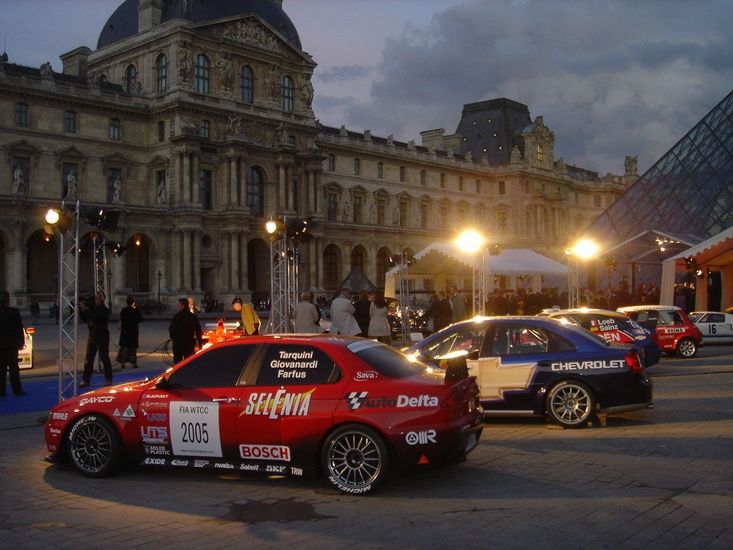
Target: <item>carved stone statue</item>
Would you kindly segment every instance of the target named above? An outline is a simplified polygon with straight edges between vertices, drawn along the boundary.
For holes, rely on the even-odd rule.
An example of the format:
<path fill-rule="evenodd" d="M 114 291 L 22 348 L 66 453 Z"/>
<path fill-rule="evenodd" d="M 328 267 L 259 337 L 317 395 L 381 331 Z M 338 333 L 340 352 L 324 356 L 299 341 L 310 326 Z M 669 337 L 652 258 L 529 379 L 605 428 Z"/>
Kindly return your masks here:
<path fill-rule="evenodd" d="M 180 82 L 185 82 L 188 80 L 190 65 L 188 54 L 187 45 L 185 42 L 181 41 L 178 43 L 178 47 L 176 55 L 176 62 L 178 70 L 179 78 Z"/>
<path fill-rule="evenodd" d="M 166 184 L 165 179 L 161 179 L 158 183 L 157 187 L 156 196 L 156 201 L 158 206 L 165 206 L 167 201 L 166 198 Z"/>
<path fill-rule="evenodd" d="M 393 207 L 392 216 L 392 225 L 395 226 L 399 226 L 400 224 L 400 211 L 398 206 L 394 206 L 396 207 Z"/>
<path fill-rule="evenodd" d="M 638 156 L 625 156 L 625 176 L 638 176 Z"/>
<path fill-rule="evenodd" d="M 304 105 L 309 108 L 312 104 L 314 97 L 314 89 L 310 78 L 306 77 L 304 82 L 301 88 L 301 99 Z"/>
<path fill-rule="evenodd" d="M 53 75 L 53 70 L 50 62 L 47 61 L 47 62 L 41 65 L 40 69 L 40 73 L 41 77 L 52 77 Z"/>
<path fill-rule="evenodd" d="M 283 122 L 280 122 L 274 131 L 274 145 L 285 145 L 289 144 L 289 136 Z"/>
<path fill-rule="evenodd" d="M 72 199 L 76 197 L 77 191 L 77 184 L 76 177 L 73 170 L 70 170 L 67 174 L 65 180 L 66 188 L 66 192 L 63 199 Z"/>
<path fill-rule="evenodd" d="M 521 162 L 521 153 L 519 149 L 516 145 L 514 145 L 511 150 L 510 157 L 510 163 L 514 164 L 517 163 Z"/>
<path fill-rule="evenodd" d="M 348 222 L 350 221 L 351 213 L 351 204 L 349 199 L 346 199 L 343 205 L 342 210 L 342 221 L 344 222 Z"/>
<path fill-rule="evenodd" d="M 232 63 L 226 54 L 220 54 L 216 63 L 218 84 L 220 89 L 227 91 L 231 91 L 234 77 Z"/>
<path fill-rule="evenodd" d="M 119 177 L 115 177 L 113 184 L 113 188 L 112 203 L 121 203 L 121 181 Z"/>
<path fill-rule="evenodd" d="M 25 195 L 25 176 L 24 172 L 20 166 L 16 165 L 13 172 L 13 195 Z"/>

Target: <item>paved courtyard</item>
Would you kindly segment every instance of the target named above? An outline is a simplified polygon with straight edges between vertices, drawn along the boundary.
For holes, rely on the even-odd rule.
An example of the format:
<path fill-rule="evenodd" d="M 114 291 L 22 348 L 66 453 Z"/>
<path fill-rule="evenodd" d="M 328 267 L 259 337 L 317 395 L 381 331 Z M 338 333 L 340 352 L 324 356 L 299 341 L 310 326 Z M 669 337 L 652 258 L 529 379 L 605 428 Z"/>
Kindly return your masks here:
<path fill-rule="evenodd" d="M 465 463 L 405 478 L 393 477 L 377 494 L 366 497 L 343 496 L 316 479 L 280 478 L 134 468 L 102 481 L 83 478 L 70 467 L 46 464 L 40 412 L 0 415 L 0 548 L 270 548 L 296 546 L 300 548 L 631 548 L 733 548 L 733 347 L 703 349 L 699 358 L 689 361 L 666 358 L 651 370 L 655 383 L 655 408 L 609 418 L 607 425 L 578 430 L 555 429 L 536 419 L 488 420 L 481 443 Z"/>

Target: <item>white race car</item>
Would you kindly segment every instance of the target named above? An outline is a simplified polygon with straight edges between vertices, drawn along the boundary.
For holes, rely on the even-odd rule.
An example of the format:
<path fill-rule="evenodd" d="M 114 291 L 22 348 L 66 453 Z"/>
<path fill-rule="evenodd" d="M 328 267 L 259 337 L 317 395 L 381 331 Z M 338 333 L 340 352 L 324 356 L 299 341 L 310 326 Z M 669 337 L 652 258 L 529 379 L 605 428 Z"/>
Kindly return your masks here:
<path fill-rule="evenodd" d="M 24 329 L 25 335 L 25 347 L 18 352 L 19 360 L 19 369 L 29 369 L 33 368 L 33 335 L 36 330 L 32 327 L 28 327 Z"/>
<path fill-rule="evenodd" d="M 703 337 L 703 344 L 707 345 L 719 343 L 724 344 L 733 343 L 733 314 L 706 311 L 700 312 L 692 312 L 689 317 L 702 333 Z"/>

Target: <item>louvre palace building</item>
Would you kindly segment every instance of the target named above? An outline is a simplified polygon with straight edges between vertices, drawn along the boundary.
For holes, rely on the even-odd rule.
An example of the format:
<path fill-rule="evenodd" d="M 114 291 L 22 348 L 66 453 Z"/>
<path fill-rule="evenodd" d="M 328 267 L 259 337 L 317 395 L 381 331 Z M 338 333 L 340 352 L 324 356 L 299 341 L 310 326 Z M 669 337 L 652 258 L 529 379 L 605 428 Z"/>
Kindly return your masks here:
<path fill-rule="evenodd" d="M 320 123 L 313 110 L 314 88 L 310 81 L 318 62 L 307 53 L 280 0 L 124 0 L 101 30 L 95 51 L 83 46 L 61 55 L 63 73 L 55 72 L 48 62 L 33 68 L 12 63 L 12 51 L 0 60 L 0 284 L 10 291 L 14 305 L 25 306 L 34 298 L 48 307 L 58 294 L 58 237 L 43 227 L 47 208 L 79 203 L 81 244 L 95 236 L 124 245 L 124 254 L 108 254 L 109 297 L 117 308 L 131 292 L 141 301 L 172 303 L 178 296 L 211 294 L 227 305 L 235 295 L 256 301 L 267 299 L 270 289 L 270 238 L 264 227 L 266 220 L 308 219 L 310 237 L 298 241 L 299 287 L 330 295 L 354 267 L 381 287 L 392 256 L 404 252 L 413 253 L 434 242 L 450 240 L 459 229 L 471 224 L 504 248 L 528 248 L 562 261 L 567 244 L 637 180 L 636 159 L 627 156 L 624 176 L 602 175 L 564 162 L 554 154 L 554 134 L 539 115 L 532 120 L 527 105 L 503 97 L 465 105 L 455 133 L 433 128 L 408 141 Z M 80 245 L 79 292 L 94 289 L 93 251 Z M 116 225 L 101 229 L 84 221 L 86 212 L 103 208 L 115 213 Z"/>

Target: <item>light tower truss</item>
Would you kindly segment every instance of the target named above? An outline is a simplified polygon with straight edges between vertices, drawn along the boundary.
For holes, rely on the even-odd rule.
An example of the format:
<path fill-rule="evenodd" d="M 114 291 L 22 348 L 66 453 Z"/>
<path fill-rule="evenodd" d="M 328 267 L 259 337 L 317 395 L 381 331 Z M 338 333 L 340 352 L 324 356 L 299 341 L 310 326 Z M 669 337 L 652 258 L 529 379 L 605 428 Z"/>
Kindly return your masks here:
<path fill-rule="evenodd" d="M 66 211 L 62 202 L 62 215 L 72 216 L 71 226 L 65 231 L 60 232 L 59 261 L 59 352 L 58 359 L 59 375 L 58 394 L 59 402 L 77 395 L 77 374 L 78 356 L 77 352 L 78 334 L 78 317 L 75 310 L 78 306 L 79 238 L 79 204 L 77 200 L 71 212 Z"/>

